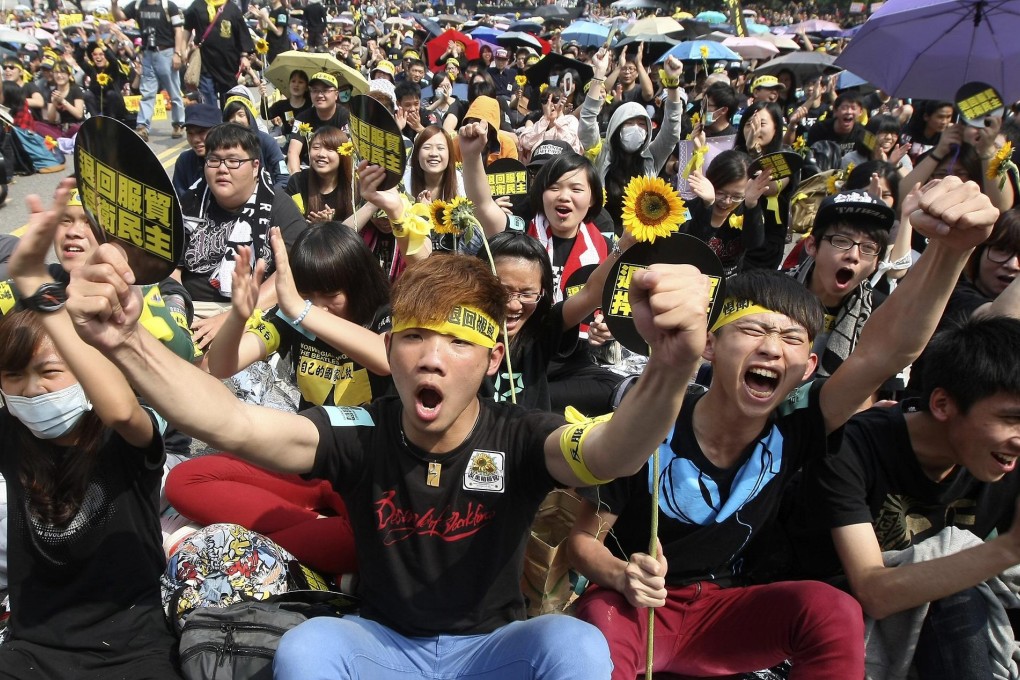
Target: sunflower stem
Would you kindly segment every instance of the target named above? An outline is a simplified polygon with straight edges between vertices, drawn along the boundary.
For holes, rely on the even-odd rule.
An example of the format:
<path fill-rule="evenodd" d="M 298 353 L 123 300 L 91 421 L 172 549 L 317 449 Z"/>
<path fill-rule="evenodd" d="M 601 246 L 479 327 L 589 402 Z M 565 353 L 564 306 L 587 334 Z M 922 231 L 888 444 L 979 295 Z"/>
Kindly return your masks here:
<path fill-rule="evenodd" d="M 653 476 L 655 482 L 652 489 L 652 514 L 651 518 L 650 543 L 648 553 L 653 559 L 657 559 L 658 542 L 657 537 L 658 526 L 659 484 L 660 471 L 659 466 L 659 450 L 657 446 L 652 456 Z M 654 649 L 653 643 L 654 637 L 653 633 L 654 629 L 655 608 L 649 606 L 648 611 L 646 662 L 645 680 L 653 680 L 653 671 Z"/>
<path fill-rule="evenodd" d="M 517 404 L 516 393 L 516 386 L 510 358 L 510 343 L 504 314 L 502 325 L 503 336 L 506 341 L 506 345 L 504 353 L 510 385 L 511 397 L 512 404 Z M 479 222 L 477 227 L 483 243 L 493 275 L 498 277 L 494 263 L 494 259 L 489 246 L 487 238 Z"/>

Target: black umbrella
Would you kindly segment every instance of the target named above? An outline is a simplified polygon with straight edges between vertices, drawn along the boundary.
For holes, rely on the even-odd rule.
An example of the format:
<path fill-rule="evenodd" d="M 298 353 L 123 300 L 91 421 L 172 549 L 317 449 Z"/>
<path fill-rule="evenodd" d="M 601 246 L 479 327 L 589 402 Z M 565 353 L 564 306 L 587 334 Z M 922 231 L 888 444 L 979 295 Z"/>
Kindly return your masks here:
<path fill-rule="evenodd" d="M 518 31 L 508 31 L 496 37 L 497 43 L 501 46 L 512 49 L 517 49 L 521 47 L 527 47 L 535 50 L 540 54 L 542 51 L 542 45 L 534 35 Z"/>
<path fill-rule="evenodd" d="M 535 36 L 539 35 L 543 32 L 543 28 L 540 24 L 526 20 L 522 20 L 510 24 L 507 30 L 527 33 Z"/>
<path fill-rule="evenodd" d="M 715 29 L 711 25 L 706 22 L 694 20 L 695 19 L 684 19 L 679 22 L 684 28 L 689 36 L 701 36 L 711 32 Z"/>
<path fill-rule="evenodd" d="M 439 36 L 443 31 L 439 24 L 419 13 L 411 13 L 409 16 L 415 20 L 423 29 L 434 37 Z"/>
<path fill-rule="evenodd" d="M 524 72 L 530 84 L 537 86 L 543 83 L 548 83 L 549 76 L 552 71 L 557 70 L 561 72 L 568 69 L 572 69 L 578 72 L 578 81 L 576 85 L 582 93 L 584 86 L 593 78 L 593 68 L 589 65 L 562 55 L 558 53 L 549 53 Z"/>
<path fill-rule="evenodd" d="M 776 75 L 783 70 L 790 70 L 799 84 L 811 78 L 840 71 L 839 67 L 834 65 L 835 56 L 821 52 L 807 52 L 799 51 L 771 59 L 753 72 L 754 77 L 765 75 Z"/>
<path fill-rule="evenodd" d="M 543 5 L 532 12 L 532 16 L 541 17 L 544 19 L 559 18 L 568 19 L 574 17 L 569 10 L 559 5 Z"/>
<path fill-rule="evenodd" d="M 632 36 L 627 36 L 619 40 L 613 47 L 618 48 L 634 44 L 643 44 L 644 48 L 643 53 L 646 61 L 655 61 L 672 47 L 683 41 L 667 35 L 651 34 L 637 34 Z"/>

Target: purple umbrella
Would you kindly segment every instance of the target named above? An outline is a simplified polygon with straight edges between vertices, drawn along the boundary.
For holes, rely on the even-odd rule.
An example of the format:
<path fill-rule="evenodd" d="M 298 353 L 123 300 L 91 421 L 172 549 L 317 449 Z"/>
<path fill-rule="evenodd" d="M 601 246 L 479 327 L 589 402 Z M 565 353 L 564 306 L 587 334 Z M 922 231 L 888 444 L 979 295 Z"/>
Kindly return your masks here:
<path fill-rule="evenodd" d="M 972 81 L 986 82 L 996 88 L 1007 102 L 1020 100 L 1020 42 L 1015 38 L 1020 32 L 1020 3 L 983 0 L 888 0 L 864 25 L 836 61 L 836 65 L 851 71 L 893 96 L 952 101 L 959 86 Z"/>

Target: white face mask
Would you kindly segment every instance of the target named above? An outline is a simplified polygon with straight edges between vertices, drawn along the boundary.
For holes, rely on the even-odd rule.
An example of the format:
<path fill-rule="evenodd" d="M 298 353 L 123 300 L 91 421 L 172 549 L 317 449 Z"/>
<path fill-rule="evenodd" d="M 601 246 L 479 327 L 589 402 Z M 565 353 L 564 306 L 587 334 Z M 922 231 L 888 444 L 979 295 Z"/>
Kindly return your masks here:
<path fill-rule="evenodd" d="M 635 152 L 642 148 L 647 135 L 646 131 L 637 125 L 626 125 L 620 132 L 620 142 L 623 149 L 628 152 Z"/>
<path fill-rule="evenodd" d="M 557 84 L 559 80 L 559 75 L 550 75 L 548 78 L 550 88 L 551 87 L 556 87 Z"/>
<path fill-rule="evenodd" d="M 79 382 L 71 386 L 55 392 L 38 395 L 34 397 L 12 396 L 0 391 L 10 413 L 20 421 L 39 439 L 53 439 L 58 438 L 70 431 L 78 423 L 85 412 L 91 410 L 92 405 L 85 395 Z"/>

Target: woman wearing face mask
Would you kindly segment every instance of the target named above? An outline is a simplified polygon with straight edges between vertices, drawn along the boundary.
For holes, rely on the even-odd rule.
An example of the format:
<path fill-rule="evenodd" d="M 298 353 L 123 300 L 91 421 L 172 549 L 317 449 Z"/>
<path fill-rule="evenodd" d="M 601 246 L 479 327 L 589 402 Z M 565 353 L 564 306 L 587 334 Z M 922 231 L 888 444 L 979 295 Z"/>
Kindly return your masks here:
<path fill-rule="evenodd" d="M 529 164 L 532 150 L 545 140 L 560 140 L 568 143 L 575 152 L 584 153 L 578 135 L 578 119 L 565 113 L 565 96 L 561 88 L 552 86 L 540 95 L 543 116 L 535 123 L 528 122 L 516 131 L 518 138 L 518 145 L 522 162 Z"/>
<path fill-rule="evenodd" d="M 158 582 L 164 567 L 157 500 L 165 455 L 157 415 L 141 407 L 123 376 L 104 356 L 79 340 L 67 313 L 53 302 L 60 299 L 44 262 L 60 217 L 60 208 L 44 212 L 38 197 L 30 197 L 33 219 L 10 263 L 10 272 L 28 310 L 7 314 L 0 322 L 0 386 L 6 407 L 0 413 L 0 465 L 9 497 L 9 548 L 10 637 L 0 648 L 0 669 L 5 678 L 117 677 L 178 679 L 171 662 L 176 643 L 165 624 Z M 67 200 L 69 182 L 58 188 L 56 206 Z"/>
<path fill-rule="evenodd" d="M 782 262 L 786 241 L 790 194 L 799 181 L 799 173 L 789 178 L 770 181 L 759 202 L 764 213 L 765 227 L 764 244 L 747 252 L 744 261 L 744 269 L 778 269 Z M 749 155 L 752 159 L 783 150 L 783 123 L 781 110 L 777 104 L 761 102 L 750 105 L 743 115 L 734 148 Z"/>
<path fill-rule="evenodd" d="M 434 123 L 441 124 L 451 107 L 456 102 L 456 98 L 452 93 L 452 83 L 444 72 L 433 74 L 431 83 L 433 95 L 432 101 L 428 105 L 426 109 Z"/>
<path fill-rule="evenodd" d="M 579 134 L 580 141 L 589 156 L 594 156 L 594 165 L 607 193 L 606 208 L 616 224 L 622 224 L 623 196 L 627 183 L 635 176 L 658 176 L 680 138 L 683 101 L 679 85 L 683 69 L 681 62 L 670 56 L 664 64 L 666 75 L 665 88 L 667 93 L 662 126 L 653 137 L 650 118 L 644 106 L 635 102 L 628 102 L 619 106 L 611 117 L 605 139 L 600 137 L 597 119 L 605 100 L 605 80 L 611 54 L 604 48 L 597 53 L 592 62 L 594 73 L 587 96 L 581 108 Z"/>

